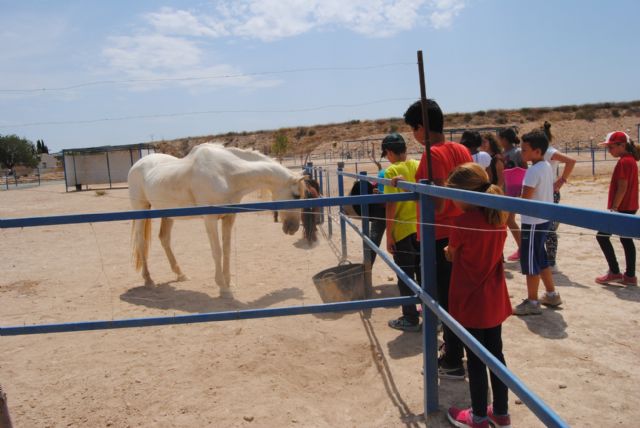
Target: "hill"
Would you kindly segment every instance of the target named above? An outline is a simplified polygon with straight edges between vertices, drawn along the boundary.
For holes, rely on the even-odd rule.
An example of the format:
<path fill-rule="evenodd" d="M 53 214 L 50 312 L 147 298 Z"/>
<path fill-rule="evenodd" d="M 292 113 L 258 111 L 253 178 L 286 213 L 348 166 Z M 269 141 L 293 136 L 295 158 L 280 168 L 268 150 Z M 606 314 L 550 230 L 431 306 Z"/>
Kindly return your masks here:
<path fill-rule="evenodd" d="M 600 142 L 611 130 L 625 130 L 635 139 L 637 135 L 637 127 L 640 121 L 640 101 L 604 103 L 550 107 L 523 108 L 515 110 L 484 110 L 467 113 L 451 113 L 445 115 L 445 128 L 456 128 L 507 127 L 517 127 L 521 134 L 541 125 L 545 120 L 551 122 L 556 145 L 573 147 L 579 143 Z M 417 144 L 411 136 L 411 130 L 400 117 L 374 120 L 354 120 L 342 123 L 249 132 L 231 132 L 224 134 L 191 137 L 155 142 L 158 151 L 183 157 L 193 146 L 209 141 L 219 141 L 225 144 L 243 148 L 252 148 L 273 156 L 294 156 L 302 158 L 308 153 L 339 152 L 344 141 L 370 138 L 376 140 L 380 139 L 387 133 L 396 131 L 401 133 L 417 148 Z"/>

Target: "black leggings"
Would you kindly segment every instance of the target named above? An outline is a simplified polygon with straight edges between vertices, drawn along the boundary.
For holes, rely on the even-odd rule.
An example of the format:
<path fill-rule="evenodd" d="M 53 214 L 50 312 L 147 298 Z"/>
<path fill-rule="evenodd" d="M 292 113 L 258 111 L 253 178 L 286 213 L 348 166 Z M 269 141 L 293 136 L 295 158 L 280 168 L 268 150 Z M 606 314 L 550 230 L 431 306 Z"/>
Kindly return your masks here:
<path fill-rule="evenodd" d="M 439 305 L 448 311 L 449 290 L 450 286 L 452 264 L 445 257 L 444 249 L 448 244 L 448 238 L 435 240 L 436 248 L 436 268 L 437 298 Z M 463 345 L 459 338 L 445 325 L 443 325 L 443 339 L 445 347 L 444 359 L 449 367 L 462 367 L 463 349 Z"/>
<path fill-rule="evenodd" d="M 487 417 L 488 392 L 488 386 L 486 368 L 485 364 L 466 346 L 467 358 L 469 386 L 472 404 L 472 409 L 474 416 Z M 502 349 L 501 324 L 495 327 L 486 329 L 467 329 L 487 350 L 501 362 L 505 365 L 505 361 Z M 493 408 L 494 414 L 501 415 L 508 415 L 508 387 L 492 372 L 490 372 L 491 387 L 493 396 Z"/>
<path fill-rule="evenodd" d="M 414 233 L 395 243 L 395 250 L 393 254 L 394 262 L 412 279 L 414 279 L 417 284 L 421 284 L 420 259 L 420 249 L 415 233 Z M 419 324 L 419 314 L 415 304 L 411 304 L 402 306 L 403 317 L 410 323 L 415 324 Z M 398 277 L 398 286 L 401 296 L 412 296 L 416 294 Z"/>
<path fill-rule="evenodd" d="M 612 245 L 610 241 L 611 234 L 604 232 L 598 232 L 597 236 L 597 240 L 604 254 L 608 264 L 610 272 L 616 274 L 620 274 L 620 268 Z M 633 239 L 620 237 L 620 241 L 624 249 L 626 264 L 626 268 L 625 275 L 629 277 L 635 277 L 636 251 Z M 621 213 L 634 215 L 637 211 L 618 211 Z"/>

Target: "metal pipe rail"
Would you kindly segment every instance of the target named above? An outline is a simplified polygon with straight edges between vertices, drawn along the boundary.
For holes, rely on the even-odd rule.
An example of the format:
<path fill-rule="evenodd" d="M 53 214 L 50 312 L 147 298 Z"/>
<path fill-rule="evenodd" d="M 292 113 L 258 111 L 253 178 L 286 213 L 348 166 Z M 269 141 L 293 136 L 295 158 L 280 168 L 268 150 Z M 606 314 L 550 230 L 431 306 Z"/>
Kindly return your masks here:
<path fill-rule="evenodd" d="M 386 262 L 405 284 L 407 284 L 425 306 L 442 321 L 445 325 L 451 329 L 456 336 L 478 356 L 494 374 L 499 377 L 546 426 L 551 427 L 568 427 L 569 425 L 558 415 L 538 396 L 532 391 L 511 371 L 491 354 L 460 324 L 439 305 L 437 301 L 433 298 L 398 267 L 386 253 L 376 246 L 374 242 L 362 233 L 356 225 L 345 215 L 341 214 L 348 225 L 354 229 L 371 249 L 377 253 L 380 258 Z"/>
<path fill-rule="evenodd" d="M 431 185 L 424 185 L 401 181 L 396 186 L 408 191 L 440 198 L 453 199 L 476 205 L 504 210 L 555 221 L 580 227 L 632 238 L 640 238 L 640 217 L 631 215 L 582 208 L 550 203 L 503 196 Z M 367 176 L 347 173 L 342 172 L 344 176 L 390 184 L 390 180 Z"/>
<path fill-rule="evenodd" d="M 17 218 L 6 218 L 0 219 L 0 229 L 83 223 L 87 223 L 172 217 L 227 214 L 238 213 L 319 207 L 338 205 L 367 204 L 400 201 L 415 200 L 417 195 L 410 193 L 400 193 L 393 195 L 370 195 L 351 197 L 346 201 L 344 197 L 338 197 L 249 203 L 243 204 L 216 205 L 178 208 L 100 213 L 62 215 L 52 216 Z"/>

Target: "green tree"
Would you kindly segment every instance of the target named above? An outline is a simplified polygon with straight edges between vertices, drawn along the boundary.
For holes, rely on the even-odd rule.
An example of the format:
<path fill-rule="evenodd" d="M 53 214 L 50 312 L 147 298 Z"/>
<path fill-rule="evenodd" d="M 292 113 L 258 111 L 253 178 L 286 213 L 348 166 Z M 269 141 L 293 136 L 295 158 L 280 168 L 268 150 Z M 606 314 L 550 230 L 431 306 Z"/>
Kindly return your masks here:
<path fill-rule="evenodd" d="M 289 143 L 288 138 L 284 132 L 278 132 L 275 136 L 275 140 L 272 145 L 271 150 L 277 157 L 282 157 L 287 151 L 289 147 Z"/>
<path fill-rule="evenodd" d="M 38 165 L 39 159 L 35 145 L 30 141 L 26 139 L 18 137 L 17 135 L 0 135 L 0 164 L 13 171 L 15 166 L 20 165 L 33 168 Z"/>

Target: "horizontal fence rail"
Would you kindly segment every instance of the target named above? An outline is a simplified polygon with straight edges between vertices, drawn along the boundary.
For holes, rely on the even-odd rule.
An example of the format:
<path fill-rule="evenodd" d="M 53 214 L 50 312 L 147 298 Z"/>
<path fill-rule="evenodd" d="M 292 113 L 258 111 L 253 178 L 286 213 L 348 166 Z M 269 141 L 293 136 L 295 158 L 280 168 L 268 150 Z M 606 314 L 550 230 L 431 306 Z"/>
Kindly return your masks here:
<path fill-rule="evenodd" d="M 632 215 L 574 207 L 564 205 L 489 194 L 485 193 L 455 189 L 439 186 L 418 184 L 400 181 L 396 186 L 405 190 L 436 197 L 457 200 L 476 205 L 510 211 L 559 222 L 593 230 L 634 238 L 640 238 L 640 217 Z M 341 175 L 359 179 L 365 179 L 371 182 L 378 182 L 389 185 L 391 180 L 347 173 Z"/>
<path fill-rule="evenodd" d="M 170 317 L 155 317 L 77 322 L 49 324 L 0 327 L 0 336 L 10 336 L 36 334 L 86 331 L 171 325 L 201 323 L 207 322 L 265 318 L 284 316 L 338 312 L 376 308 L 391 307 L 408 304 L 415 304 L 419 302 L 418 297 L 410 296 L 408 297 L 397 297 L 311 305 L 260 309 L 255 309 L 182 315 Z"/>
<path fill-rule="evenodd" d="M 409 193 L 399 193 L 392 195 L 368 195 L 351 197 L 347 200 L 341 197 L 306 199 L 238 204 L 204 206 L 149 210 L 138 210 L 118 212 L 65 215 L 19 218 L 6 218 L 0 219 L 0 229 L 69 224 L 90 223 L 114 221 L 148 219 L 154 218 L 228 214 L 276 210 L 322 207 L 340 205 L 352 205 L 416 200 L 417 195 Z"/>

